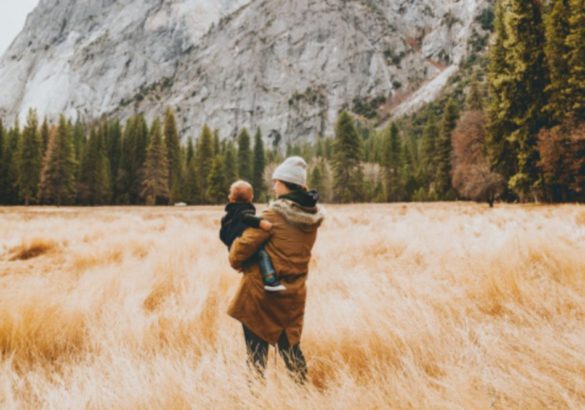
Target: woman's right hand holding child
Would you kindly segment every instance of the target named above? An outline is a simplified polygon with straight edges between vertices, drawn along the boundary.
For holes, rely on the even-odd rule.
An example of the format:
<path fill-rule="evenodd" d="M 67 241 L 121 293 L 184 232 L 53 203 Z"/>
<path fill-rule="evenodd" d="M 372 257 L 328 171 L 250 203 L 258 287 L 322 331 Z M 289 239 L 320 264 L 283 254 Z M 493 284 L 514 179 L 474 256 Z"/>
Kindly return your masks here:
<path fill-rule="evenodd" d="M 260 228 L 266 231 L 270 231 L 271 230 L 273 225 L 272 223 L 268 221 L 263 219 L 260 223 Z"/>

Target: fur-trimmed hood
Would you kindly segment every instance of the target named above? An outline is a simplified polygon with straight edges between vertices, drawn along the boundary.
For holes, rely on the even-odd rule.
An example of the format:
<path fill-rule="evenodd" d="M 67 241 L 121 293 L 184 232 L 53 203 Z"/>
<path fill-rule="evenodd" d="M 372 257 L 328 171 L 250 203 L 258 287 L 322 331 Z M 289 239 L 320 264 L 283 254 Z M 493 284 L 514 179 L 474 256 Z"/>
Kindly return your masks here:
<path fill-rule="evenodd" d="M 325 218 L 325 213 L 323 208 L 319 206 L 309 207 L 304 207 L 291 200 L 281 198 L 271 202 L 269 208 L 281 215 L 290 223 L 301 228 L 306 228 L 319 227 Z"/>

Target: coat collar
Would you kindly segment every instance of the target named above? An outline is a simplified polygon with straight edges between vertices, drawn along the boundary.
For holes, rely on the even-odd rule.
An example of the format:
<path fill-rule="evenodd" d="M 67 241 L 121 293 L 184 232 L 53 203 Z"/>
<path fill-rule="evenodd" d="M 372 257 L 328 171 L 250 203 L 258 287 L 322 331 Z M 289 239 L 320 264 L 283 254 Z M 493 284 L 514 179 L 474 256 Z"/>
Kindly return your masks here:
<path fill-rule="evenodd" d="M 282 197 L 270 203 L 270 208 L 284 217 L 290 223 L 303 227 L 318 227 L 323 221 L 325 216 L 322 208 L 318 206 L 310 207 L 304 207 L 293 201 Z"/>
<path fill-rule="evenodd" d="M 300 190 L 296 190 L 280 196 L 279 199 L 287 199 L 292 201 L 304 207 L 315 207 L 319 199 L 319 195 L 316 190 L 306 191 Z"/>

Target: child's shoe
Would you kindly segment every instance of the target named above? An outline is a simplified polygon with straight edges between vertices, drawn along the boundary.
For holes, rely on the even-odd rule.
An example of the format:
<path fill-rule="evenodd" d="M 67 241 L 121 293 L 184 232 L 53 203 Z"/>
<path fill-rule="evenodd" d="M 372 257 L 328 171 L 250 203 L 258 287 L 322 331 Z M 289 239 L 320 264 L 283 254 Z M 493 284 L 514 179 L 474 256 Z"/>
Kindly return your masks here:
<path fill-rule="evenodd" d="M 273 292 L 285 290 L 286 289 L 280 282 L 276 277 L 276 273 L 273 266 L 269 256 L 267 252 L 262 248 L 258 251 L 259 261 L 259 265 L 265 290 Z"/>
<path fill-rule="evenodd" d="M 280 283 L 277 278 L 273 275 L 269 276 L 271 277 L 266 277 L 264 281 L 264 289 L 268 291 L 274 292 L 279 291 L 286 290 L 286 287 Z"/>

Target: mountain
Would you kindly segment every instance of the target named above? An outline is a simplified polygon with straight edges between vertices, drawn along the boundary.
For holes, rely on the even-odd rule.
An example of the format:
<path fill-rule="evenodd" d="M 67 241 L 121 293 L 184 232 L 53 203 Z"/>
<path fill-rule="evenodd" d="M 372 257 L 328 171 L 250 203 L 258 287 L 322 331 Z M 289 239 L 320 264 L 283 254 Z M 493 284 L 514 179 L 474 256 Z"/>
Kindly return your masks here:
<path fill-rule="evenodd" d="M 55 117 L 59 113 L 91 119 L 104 114 L 124 117 L 141 110 L 149 117 L 160 114 L 166 106 L 174 106 L 183 135 L 194 136 L 205 122 L 221 130 L 223 136 L 234 135 L 239 127 L 261 128 L 266 136 L 282 135 L 285 139 L 311 138 L 331 132 L 339 109 L 359 104 L 378 104 L 385 102 L 398 115 L 409 112 L 437 96 L 443 85 L 458 69 L 458 65 L 472 52 L 478 39 L 488 38 L 478 18 L 492 6 L 489 0 L 84 0 L 43 0 L 28 17 L 24 28 L 0 60 L 0 116 L 10 120 L 17 116 L 23 117 L 29 106 L 37 108 L 41 116 Z"/>

